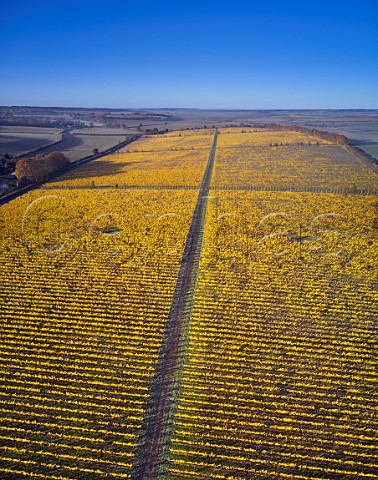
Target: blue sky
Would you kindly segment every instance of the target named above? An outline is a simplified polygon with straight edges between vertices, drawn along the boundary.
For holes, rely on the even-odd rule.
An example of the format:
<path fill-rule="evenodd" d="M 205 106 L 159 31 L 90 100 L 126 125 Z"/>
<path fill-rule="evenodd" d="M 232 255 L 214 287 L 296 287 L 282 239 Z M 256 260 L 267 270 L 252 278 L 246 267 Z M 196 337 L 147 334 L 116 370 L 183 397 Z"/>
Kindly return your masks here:
<path fill-rule="evenodd" d="M 378 2 L 365 0 L 355 1 L 249 1 L 191 1 L 107 0 L 77 1 L 2 0 L 0 4 L 0 46 L 1 52 L 0 105 L 28 105 L 139 108 L 179 107 L 256 109 L 293 108 L 378 108 Z"/>

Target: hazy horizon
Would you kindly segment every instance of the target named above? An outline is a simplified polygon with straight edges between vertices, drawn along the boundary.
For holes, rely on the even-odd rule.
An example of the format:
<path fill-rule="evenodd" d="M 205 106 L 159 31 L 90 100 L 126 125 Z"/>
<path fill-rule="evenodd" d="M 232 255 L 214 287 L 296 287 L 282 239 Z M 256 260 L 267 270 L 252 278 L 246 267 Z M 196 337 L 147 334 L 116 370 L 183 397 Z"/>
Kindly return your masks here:
<path fill-rule="evenodd" d="M 69 108 L 179 109 L 196 108 L 202 110 L 373 110 L 378 108 L 378 30 L 378 6 L 375 1 L 362 0 L 356 9 L 355 2 L 327 2 L 320 0 L 314 5 L 296 1 L 263 3 L 252 1 L 229 2 L 215 1 L 182 3 L 169 1 L 162 3 L 147 1 L 140 3 L 116 0 L 106 3 L 96 0 L 75 2 L 68 0 L 62 5 L 38 0 L 32 1 L 4 1 L 0 11 L 3 21 L 0 39 L 3 73 L 0 83 L 0 104 L 12 106 L 56 106 Z"/>
<path fill-rule="evenodd" d="M 217 112 L 286 112 L 290 111 L 294 112 L 299 111 L 319 112 L 326 111 L 344 111 L 357 112 L 361 111 L 366 112 L 370 111 L 374 112 L 378 111 L 378 108 L 322 108 L 318 107 L 314 108 L 221 108 L 223 107 L 215 108 L 185 107 L 171 107 L 167 106 L 153 107 L 142 106 L 132 107 L 124 107 L 106 106 L 102 107 L 91 105 L 92 106 L 72 105 L 58 105 L 48 104 L 44 105 L 34 104 L 12 104 L 1 104 L 0 108 L 32 108 L 69 109 L 74 110 L 78 109 L 95 110 L 103 110 L 139 112 L 148 111 L 173 111 L 180 110 L 184 111 Z"/>

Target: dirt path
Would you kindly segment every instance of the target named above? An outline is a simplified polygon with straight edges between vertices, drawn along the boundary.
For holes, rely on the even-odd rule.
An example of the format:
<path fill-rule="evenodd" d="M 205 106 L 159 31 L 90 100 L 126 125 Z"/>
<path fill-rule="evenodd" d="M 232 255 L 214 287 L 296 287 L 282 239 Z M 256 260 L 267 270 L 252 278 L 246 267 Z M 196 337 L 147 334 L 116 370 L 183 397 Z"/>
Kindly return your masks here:
<path fill-rule="evenodd" d="M 161 479 L 166 477 L 167 461 L 174 425 L 174 417 L 177 406 L 183 365 L 187 347 L 187 332 L 194 300 L 194 294 L 204 234 L 204 230 L 209 191 L 215 157 L 217 138 L 217 131 L 215 131 L 213 143 L 211 149 L 207 166 L 200 189 L 196 206 L 187 238 L 171 307 L 167 321 L 163 344 L 160 351 L 154 378 L 150 390 L 142 433 L 139 443 L 135 465 L 131 476 L 132 480 L 150 480 Z"/>

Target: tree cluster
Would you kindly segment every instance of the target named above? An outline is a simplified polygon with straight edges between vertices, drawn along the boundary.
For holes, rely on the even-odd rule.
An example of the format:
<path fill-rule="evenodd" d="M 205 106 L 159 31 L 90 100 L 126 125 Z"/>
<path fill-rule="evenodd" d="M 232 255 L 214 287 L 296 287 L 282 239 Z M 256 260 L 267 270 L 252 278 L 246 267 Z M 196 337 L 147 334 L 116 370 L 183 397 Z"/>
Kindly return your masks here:
<path fill-rule="evenodd" d="M 17 161 L 15 173 L 20 187 L 28 184 L 40 181 L 45 179 L 52 174 L 61 170 L 71 163 L 69 161 L 61 152 L 53 152 L 48 155 L 31 158 L 22 158 Z"/>
<path fill-rule="evenodd" d="M 5 175 L 11 173 L 15 170 L 17 159 L 7 153 L 0 155 L 0 175 Z"/>

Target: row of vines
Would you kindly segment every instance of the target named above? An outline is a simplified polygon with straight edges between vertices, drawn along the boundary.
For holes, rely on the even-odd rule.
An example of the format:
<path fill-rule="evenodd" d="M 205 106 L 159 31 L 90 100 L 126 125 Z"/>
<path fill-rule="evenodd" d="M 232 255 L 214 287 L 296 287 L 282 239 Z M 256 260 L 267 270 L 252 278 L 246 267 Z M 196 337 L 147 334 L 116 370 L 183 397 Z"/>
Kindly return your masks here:
<path fill-rule="evenodd" d="M 377 276 L 378 235 L 373 226 L 375 198 L 369 197 L 283 192 L 212 192 L 205 234 L 205 242 L 189 335 L 189 345 L 170 456 L 169 473 L 170 479 L 329 479 L 376 478 L 378 474 L 376 433 L 378 428 L 376 409 L 378 399 L 376 362 L 378 305 Z"/>

